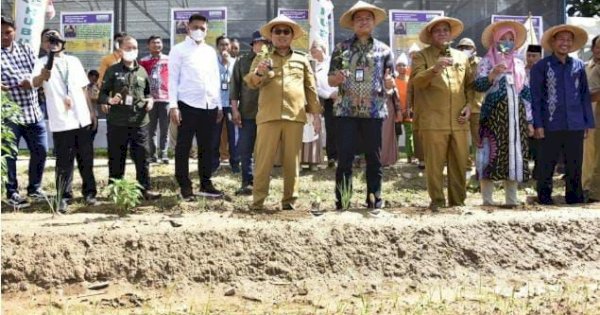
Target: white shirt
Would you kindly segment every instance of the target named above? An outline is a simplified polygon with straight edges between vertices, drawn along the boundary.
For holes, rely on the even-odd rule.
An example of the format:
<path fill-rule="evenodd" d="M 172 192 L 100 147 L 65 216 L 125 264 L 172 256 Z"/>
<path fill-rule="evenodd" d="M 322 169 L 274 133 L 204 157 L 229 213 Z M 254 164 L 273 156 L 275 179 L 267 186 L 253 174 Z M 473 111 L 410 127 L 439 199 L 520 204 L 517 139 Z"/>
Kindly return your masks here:
<path fill-rule="evenodd" d="M 60 57 L 55 55 L 50 80 L 43 82 L 43 87 L 46 100 L 46 105 L 49 121 L 49 127 L 52 132 L 59 132 L 77 129 L 91 124 L 90 112 L 84 90 L 88 83 L 88 79 L 80 60 L 76 57 L 64 54 Z M 48 57 L 46 56 L 37 60 L 33 70 L 34 77 L 39 75 L 47 62 Z M 68 95 L 71 100 L 71 108 L 67 109 L 65 105 L 65 99 Z"/>
<path fill-rule="evenodd" d="M 220 75 L 217 56 L 215 50 L 204 42 L 198 44 L 188 36 L 184 41 L 174 46 L 170 51 L 168 67 L 169 69 L 169 99 L 170 103 L 169 108 L 178 108 L 177 102 L 181 101 L 192 107 L 203 109 L 209 109 L 222 108 L 220 96 Z"/>
<path fill-rule="evenodd" d="M 322 62 L 317 62 L 315 68 L 316 76 L 317 92 L 318 96 L 325 99 L 329 99 L 331 96 L 331 94 L 338 91 L 338 88 L 329 86 L 328 81 L 328 76 L 330 65 L 330 58 L 326 56 Z"/>

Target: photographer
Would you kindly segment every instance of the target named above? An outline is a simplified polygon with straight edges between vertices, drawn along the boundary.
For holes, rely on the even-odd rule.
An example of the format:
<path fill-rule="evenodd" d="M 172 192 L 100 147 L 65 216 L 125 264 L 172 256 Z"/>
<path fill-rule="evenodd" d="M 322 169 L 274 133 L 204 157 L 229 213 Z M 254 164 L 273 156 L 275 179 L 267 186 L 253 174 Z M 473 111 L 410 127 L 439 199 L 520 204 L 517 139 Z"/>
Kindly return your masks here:
<path fill-rule="evenodd" d="M 109 178 L 114 179 L 120 179 L 124 176 L 127 151 L 130 147 L 131 156 L 136 168 L 136 179 L 143 188 L 143 197 L 148 200 L 160 198 L 160 194 L 151 191 L 149 172 L 149 137 L 148 132 L 149 116 L 148 112 L 153 108 L 153 100 L 150 95 L 150 85 L 146 70 L 137 63 L 138 47 L 137 41 L 132 36 L 125 36 L 121 41 L 121 47 L 123 54 L 121 62 L 109 67 L 105 74 L 99 97 L 99 102 L 103 107 L 103 111 L 108 112 L 107 119 L 107 129 L 109 164 Z"/>
<path fill-rule="evenodd" d="M 91 205 L 96 204 L 96 185 L 93 170 L 93 146 L 91 133 L 96 122 L 95 111 L 86 97 L 87 76 L 81 63 L 77 57 L 64 54 L 65 41 L 57 31 L 49 29 L 42 32 L 42 47 L 48 54 L 36 62 L 33 72 L 33 87 L 43 86 L 46 97 L 46 103 L 49 121 L 49 127 L 53 134 L 54 145 L 56 154 L 56 180 L 57 194 L 60 198 L 57 211 L 64 214 L 67 210 L 67 203 L 73 196 L 71 184 L 73 175 L 74 161 L 77 157 L 79 171 L 83 182 L 82 191 L 86 204 Z"/>

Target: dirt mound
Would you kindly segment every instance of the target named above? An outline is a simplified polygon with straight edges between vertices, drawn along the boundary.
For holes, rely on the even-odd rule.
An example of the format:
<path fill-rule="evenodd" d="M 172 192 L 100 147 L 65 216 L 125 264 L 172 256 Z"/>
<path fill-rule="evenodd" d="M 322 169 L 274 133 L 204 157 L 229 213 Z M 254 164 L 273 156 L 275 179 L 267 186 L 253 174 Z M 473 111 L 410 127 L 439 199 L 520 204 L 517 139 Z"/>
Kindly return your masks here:
<path fill-rule="evenodd" d="M 475 210 L 463 211 L 459 214 L 444 214 L 433 216 L 418 216 L 387 212 L 374 219 L 359 213 L 327 213 L 320 217 L 288 221 L 241 218 L 232 213 L 209 213 L 195 214 L 173 219 L 163 215 L 134 216 L 118 221 L 100 215 L 80 214 L 49 220 L 47 215 L 21 214 L 3 215 L 2 248 L 2 292 L 26 290 L 32 286 L 47 288 L 71 283 L 113 280 L 158 287 L 180 280 L 202 283 L 228 283 L 236 281 L 259 281 L 268 280 L 295 281 L 322 276 L 330 278 L 376 276 L 420 279 L 425 278 L 453 279 L 467 273 L 491 274 L 505 270 L 526 271 L 545 268 L 567 269 L 574 264 L 600 261 L 600 212 L 592 209 L 562 209 L 542 212 L 502 211 L 491 213 Z"/>

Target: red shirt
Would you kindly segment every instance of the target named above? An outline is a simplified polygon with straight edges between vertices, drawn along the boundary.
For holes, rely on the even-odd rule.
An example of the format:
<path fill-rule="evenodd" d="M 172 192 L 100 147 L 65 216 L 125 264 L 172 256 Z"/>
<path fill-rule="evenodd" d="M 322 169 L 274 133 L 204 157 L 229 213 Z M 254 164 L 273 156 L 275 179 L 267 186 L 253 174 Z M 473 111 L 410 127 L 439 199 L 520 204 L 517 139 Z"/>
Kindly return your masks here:
<path fill-rule="evenodd" d="M 147 55 L 139 60 L 139 64 L 147 71 L 150 84 L 150 90 L 154 101 L 169 102 L 168 87 L 168 56 L 161 53 L 157 58 L 151 55 Z"/>

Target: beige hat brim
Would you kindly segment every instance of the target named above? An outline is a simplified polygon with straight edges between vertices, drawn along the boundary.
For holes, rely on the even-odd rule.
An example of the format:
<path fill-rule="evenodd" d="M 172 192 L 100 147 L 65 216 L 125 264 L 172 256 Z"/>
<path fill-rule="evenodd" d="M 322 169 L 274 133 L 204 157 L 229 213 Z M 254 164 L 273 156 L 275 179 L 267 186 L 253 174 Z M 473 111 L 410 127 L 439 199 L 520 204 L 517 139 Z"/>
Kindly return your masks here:
<path fill-rule="evenodd" d="M 340 26 L 349 29 L 353 29 L 354 26 L 353 21 L 353 15 L 360 11 L 367 11 L 371 12 L 374 16 L 375 20 L 374 24 L 375 26 L 383 22 L 388 17 L 384 9 L 360 1 L 343 14 L 340 18 Z"/>
<path fill-rule="evenodd" d="M 489 48 L 493 41 L 494 33 L 496 30 L 502 27 L 510 27 L 516 32 L 515 45 L 515 50 L 516 50 L 523 46 L 526 40 L 527 35 L 527 31 L 524 25 L 521 23 L 513 21 L 500 21 L 491 24 L 487 26 L 482 34 L 481 40 L 482 44 L 486 49 Z"/>
<path fill-rule="evenodd" d="M 573 44 L 572 49 L 568 52 L 571 53 L 577 51 L 584 47 L 587 42 L 588 36 L 587 32 L 583 29 L 577 26 L 565 24 L 561 24 L 550 28 L 544 32 L 541 42 L 543 49 L 549 52 L 553 52 L 552 43 L 553 39 L 556 34 L 560 32 L 565 31 L 571 32 L 574 36 Z"/>
<path fill-rule="evenodd" d="M 448 17 L 437 17 L 432 20 L 426 24 L 426 25 L 421 31 L 419 35 L 419 39 L 422 43 L 427 44 L 432 44 L 431 30 L 436 24 L 440 23 L 445 22 L 449 24 L 451 29 L 451 40 L 456 39 L 463 31 L 464 27 L 463 23 L 459 20 L 454 18 Z"/>
<path fill-rule="evenodd" d="M 296 23 L 291 20 L 288 21 L 276 18 L 275 18 L 260 28 L 260 34 L 265 38 L 272 41 L 271 35 L 271 31 L 274 26 L 279 25 L 284 25 L 290 27 L 293 31 L 293 40 L 302 37 L 305 33 L 303 29 Z"/>

